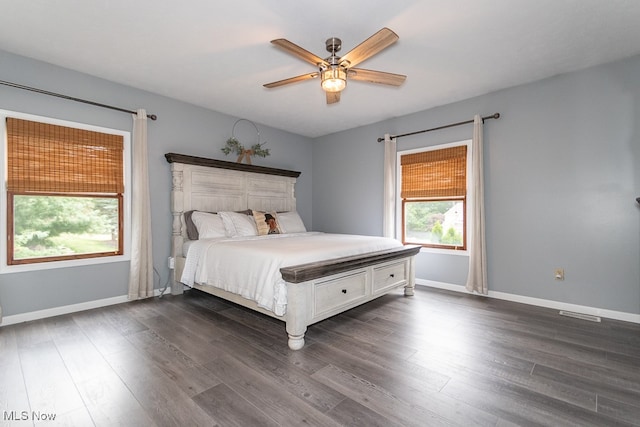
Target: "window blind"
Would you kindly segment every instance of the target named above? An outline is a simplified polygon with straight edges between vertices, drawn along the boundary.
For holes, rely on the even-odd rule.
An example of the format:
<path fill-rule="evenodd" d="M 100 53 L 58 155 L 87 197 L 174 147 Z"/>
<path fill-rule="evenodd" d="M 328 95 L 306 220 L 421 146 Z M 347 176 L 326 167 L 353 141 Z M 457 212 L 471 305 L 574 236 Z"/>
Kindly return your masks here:
<path fill-rule="evenodd" d="M 467 145 L 427 151 L 403 155 L 401 157 L 402 180 L 401 195 L 403 199 L 419 198 L 466 197 L 466 163 Z"/>
<path fill-rule="evenodd" d="M 123 136 L 13 118 L 7 118 L 8 153 L 7 158 L 7 191 L 18 193 L 120 194 L 124 192 L 123 155 Z"/>

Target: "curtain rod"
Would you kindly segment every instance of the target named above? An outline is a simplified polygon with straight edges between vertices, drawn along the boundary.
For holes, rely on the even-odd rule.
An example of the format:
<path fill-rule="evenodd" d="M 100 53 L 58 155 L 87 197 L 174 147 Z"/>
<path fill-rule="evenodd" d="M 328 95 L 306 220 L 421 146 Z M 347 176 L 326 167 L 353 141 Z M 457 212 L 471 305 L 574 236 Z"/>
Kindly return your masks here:
<path fill-rule="evenodd" d="M 397 138 L 433 131 L 466 124 L 473 123 L 474 119 L 450 124 L 449 124 L 429 129 L 398 135 L 389 136 L 391 138 Z M 499 112 L 489 116 L 483 117 L 482 118 L 483 121 L 487 119 L 498 119 L 500 116 Z M 386 138 L 378 138 L 376 142 L 383 142 Z"/>
<path fill-rule="evenodd" d="M 101 107 L 119 111 L 133 114 L 137 114 L 137 112 L 117 107 L 107 105 L 91 101 L 73 97 L 48 91 L 19 84 L 0 80 L 0 84 L 16 88 L 30 91 L 38 93 L 57 97 L 65 99 L 88 104 Z M 152 120 L 156 120 L 157 116 L 153 114 L 147 114 L 147 117 Z"/>

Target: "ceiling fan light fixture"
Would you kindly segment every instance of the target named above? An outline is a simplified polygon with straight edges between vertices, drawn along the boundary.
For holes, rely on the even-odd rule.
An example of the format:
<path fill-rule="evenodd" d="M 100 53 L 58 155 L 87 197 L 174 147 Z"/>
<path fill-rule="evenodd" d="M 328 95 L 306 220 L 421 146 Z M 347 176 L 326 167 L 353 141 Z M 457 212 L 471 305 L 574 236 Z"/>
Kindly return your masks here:
<path fill-rule="evenodd" d="M 346 69 L 338 66 L 331 66 L 333 67 L 321 71 L 321 85 L 323 89 L 327 92 L 339 92 L 346 88 L 346 80 L 347 76 Z"/>

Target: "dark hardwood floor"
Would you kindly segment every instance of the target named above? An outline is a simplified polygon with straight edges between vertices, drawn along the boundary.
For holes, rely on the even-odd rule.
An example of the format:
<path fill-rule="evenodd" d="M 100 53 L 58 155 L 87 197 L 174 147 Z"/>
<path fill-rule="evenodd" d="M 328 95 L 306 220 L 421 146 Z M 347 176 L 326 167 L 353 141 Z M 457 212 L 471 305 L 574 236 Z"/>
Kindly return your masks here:
<path fill-rule="evenodd" d="M 414 297 L 404 297 L 400 291 L 309 327 L 306 346 L 300 351 L 289 351 L 283 323 L 194 290 L 182 296 L 167 296 L 0 328 L 0 425 L 141 426 L 438 426 L 442 425 L 527 426 L 597 426 L 640 425 L 640 325 L 608 320 L 597 323 L 559 316 L 557 311 L 502 301 L 418 287 Z"/>

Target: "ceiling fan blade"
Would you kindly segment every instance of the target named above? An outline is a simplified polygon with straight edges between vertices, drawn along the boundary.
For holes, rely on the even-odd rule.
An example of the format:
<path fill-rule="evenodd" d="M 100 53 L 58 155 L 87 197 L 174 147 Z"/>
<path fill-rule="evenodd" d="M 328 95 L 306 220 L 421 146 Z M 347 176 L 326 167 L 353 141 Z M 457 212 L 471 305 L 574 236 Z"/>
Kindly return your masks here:
<path fill-rule="evenodd" d="M 319 72 L 312 72 L 314 73 L 309 73 L 289 78 L 274 82 L 262 85 L 267 88 L 273 88 L 289 84 L 307 80 L 316 78 L 319 76 Z"/>
<path fill-rule="evenodd" d="M 326 92 L 326 100 L 327 104 L 329 104 L 338 103 L 340 100 L 340 93 L 342 92 Z"/>
<path fill-rule="evenodd" d="M 373 35 L 341 57 L 341 62 L 348 61 L 347 67 L 351 67 L 356 65 L 376 54 L 387 47 L 396 42 L 399 38 L 397 34 L 391 30 L 385 27 Z"/>
<path fill-rule="evenodd" d="M 281 48 L 303 60 L 310 63 L 315 66 L 319 66 L 320 64 L 329 65 L 325 60 L 301 47 L 285 39 L 276 39 L 271 41 L 271 43 Z"/>
<path fill-rule="evenodd" d="M 395 86 L 399 86 L 406 80 L 406 76 L 398 74 L 357 68 L 350 68 L 347 73 L 348 79 L 368 82 L 373 83 L 390 85 Z"/>

